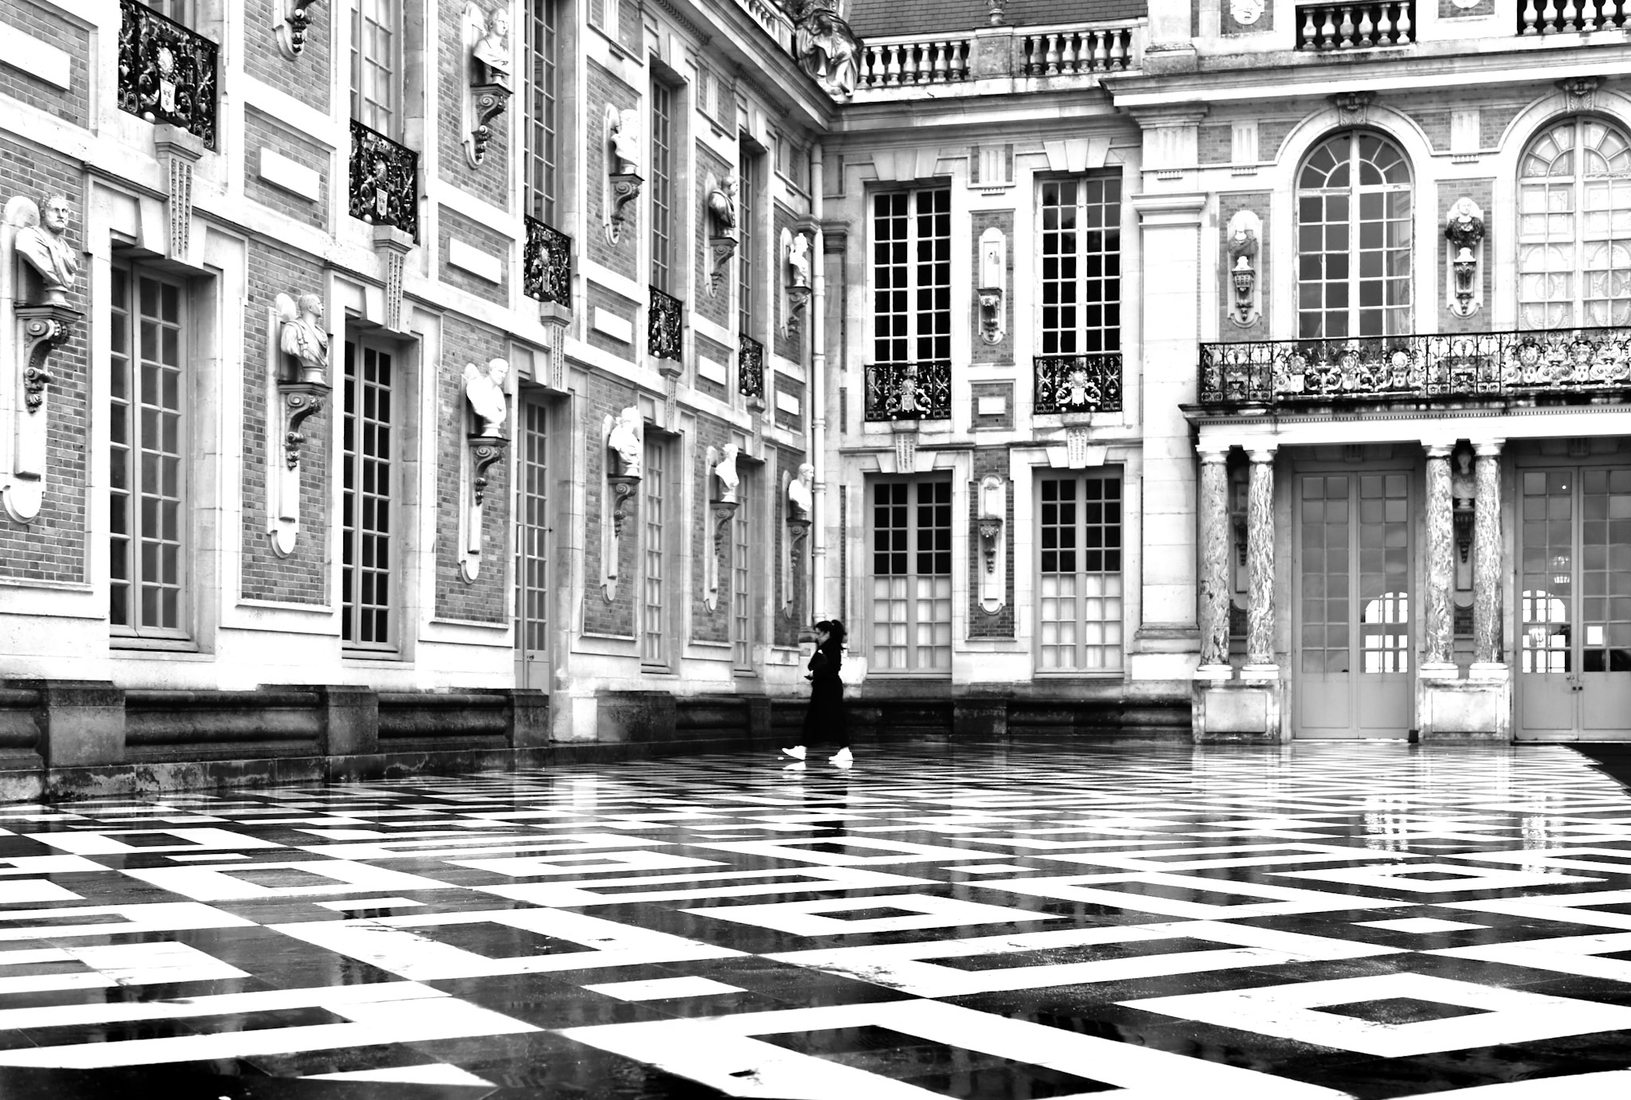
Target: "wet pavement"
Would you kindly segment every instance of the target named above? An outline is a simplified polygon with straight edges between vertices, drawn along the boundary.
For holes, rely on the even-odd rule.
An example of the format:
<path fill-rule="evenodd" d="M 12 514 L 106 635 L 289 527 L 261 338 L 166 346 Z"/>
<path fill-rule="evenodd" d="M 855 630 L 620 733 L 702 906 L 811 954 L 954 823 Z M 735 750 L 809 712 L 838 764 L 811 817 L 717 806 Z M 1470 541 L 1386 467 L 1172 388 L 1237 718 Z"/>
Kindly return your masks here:
<path fill-rule="evenodd" d="M 1487 1100 L 1631 1096 L 1631 796 L 1571 749 L 1353 743 L 1242 749 L 1154 745 L 1074 749 L 1020 744 L 863 748 L 853 769 L 722 755 L 394 782 L 0 807 L 0 1098 L 68 1100 L 126 1094 L 290 1100 L 540 1097 L 664 1100 L 728 1096 L 863 1100 L 916 1097 L 1310 1098 L 1440 1096 Z"/>

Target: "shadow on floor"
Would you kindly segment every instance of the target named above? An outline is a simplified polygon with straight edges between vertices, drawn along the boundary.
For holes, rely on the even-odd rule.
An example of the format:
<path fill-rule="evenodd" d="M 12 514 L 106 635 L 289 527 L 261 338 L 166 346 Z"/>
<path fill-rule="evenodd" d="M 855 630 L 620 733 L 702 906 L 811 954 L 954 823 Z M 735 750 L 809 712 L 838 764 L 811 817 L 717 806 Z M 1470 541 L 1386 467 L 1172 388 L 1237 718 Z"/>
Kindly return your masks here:
<path fill-rule="evenodd" d="M 1631 741 L 1599 744 L 1570 744 L 1568 747 L 1588 758 L 1601 770 L 1608 774 L 1624 786 L 1631 790 Z"/>

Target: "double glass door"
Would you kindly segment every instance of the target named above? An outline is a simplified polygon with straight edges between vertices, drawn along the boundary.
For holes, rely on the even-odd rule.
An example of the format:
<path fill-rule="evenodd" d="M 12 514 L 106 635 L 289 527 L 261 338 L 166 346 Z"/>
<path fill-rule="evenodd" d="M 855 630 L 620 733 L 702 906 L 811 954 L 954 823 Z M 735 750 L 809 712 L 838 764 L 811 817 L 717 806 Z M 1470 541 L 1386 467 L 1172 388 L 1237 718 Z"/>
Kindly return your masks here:
<path fill-rule="evenodd" d="M 1301 473 L 1295 482 L 1297 556 L 1294 637 L 1295 736 L 1302 738 L 1406 737 L 1412 724 L 1413 628 L 1411 592 L 1410 473 L 1402 470 L 1390 472 Z"/>
<path fill-rule="evenodd" d="M 1520 559 L 1519 582 L 1518 697 L 1519 739 L 1552 740 L 1623 738 L 1631 718 L 1631 468 L 1600 466 L 1563 466 L 1519 470 L 1518 483 Z"/>

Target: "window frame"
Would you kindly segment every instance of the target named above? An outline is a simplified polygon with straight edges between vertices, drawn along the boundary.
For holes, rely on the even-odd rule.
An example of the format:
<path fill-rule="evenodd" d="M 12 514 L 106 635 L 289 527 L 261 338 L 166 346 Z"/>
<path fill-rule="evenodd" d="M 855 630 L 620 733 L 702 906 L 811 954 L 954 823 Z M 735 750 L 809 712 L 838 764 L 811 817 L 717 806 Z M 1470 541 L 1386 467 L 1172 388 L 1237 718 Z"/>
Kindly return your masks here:
<path fill-rule="evenodd" d="M 564 76 L 560 40 L 562 26 L 570 11 L 565 0 L 527 0 L 524 12 L 523 52 L 526 93 L 521 158 L 525 210 L 546 224 L 558 229 L 563 201 L 562 130 L 561 106 Z M 539 48 L 540 36 L 545 44 Z"/>
<path fill-rule="evenodd" d="M 1517 328 L 1530 331 L 1631 325 L 1631 284 L 1623 297 L 1613 296 L 1613 276 L 1631 266 L 1614 266 L 1614 250 L 1631 251 L 1631 232 L 1617 239 L 1613 232 L 1616 212 L 1631 223 L 1631 166 L 1616 175 L 1593 176 L 1584 171 L 1581 163 L 1587 128 L 1601 126 L 1604 138 L 1617 140 L 1621 146 L 1616 159 L 1631 161 L 1631 130 L 1611 118 L 1589 113 L 1575 113 L 1551 119 L 1532 133 L 1520 151 L 1515 176 L 1514 272 Z M 1541 145 L 1564 128 L 1571 131 L 1571 144 L 1566 151 L 1573 165 L 1568 177 L 1571 264 L 1567 271 L 1571 287 L 1567 302 L 1568 317 L 1560 320 L 1548 316 L 1559 302 L 1549 296 L 1526 301 L 1525 280 L 1537 276 L 1549 284 L 1552 270 L 1526 271 L 1527 250 L 1536 247 L 1543 252 L 1556 245 L 1549 233 L 1535 239 L 1525 230 L 1527 196 L 1537 190 L 1544 196 L 1560 182 L 1551 172 L 1555 157 L 1545 174 L 1531 175 L 1526 172 Z M 1601 212 L 1588 209 L 1589 185 L 1599 181 L 1608 183 L 1610 202 Z M 1607 298 L 1587 298 L 1589 279 L 1594 270 L 1605 276 Z M 1594 245 L 1606 245 L 1607 266 L 1595 269 L 1587 268 L 1588 250 Z M 1587 237 L 1592 213 L 1606 213 L 1607 236 Z M 1596 301 L 1605 305 L 1606 321 L 1594 325 L 1587 314 L 1588 303 Z M 1544 226 L 1557 216 L 1543 203 L 1540 219 Z M 1542 310 L 1544 321 L 1535 324 L 1526 314 L 1534 308 Z"/>
<path fill-rule="evenodd" d="M 404 126 L 406 98 L 404 85 L 406 18 L 402 0 L 353 0 L 351 11 L 351 33 L 349 71 L 349 108 L 352 118 L 393 140 L 400 141 Z M 386 26 L 363 12 L 366 6 L 370 13 L 381 13 L 394 17 L 394 26 L 389 28 L 389 42 L 382 55 L 373 51 L 373 37 L 364 33 L 367 28 Z M 387 76 L 383 84 L 365 88 L 364 71 Z M 382 86 L 390 93 L 388 100 L 373 97 L 369 94 Z"/>
<path fill-rule="evenodd" d="M 1088 172 L 1038 177 L 1036 186 L 1035 322 L 1039 355 L 1067 356 L 1112 353 L 1121 351 L 1124 252 L 1122 247 L 1123 181 L 1120 169 L 1105 169 Z M 1047 228 L 1048 209 L 1070 209 L 1077 220 L 1070 232 L 1074 239 L 1070 260 L 1074 268 L 1071 275 L 1048 278 L 1049 239 L 1067 231 Z M 1070 347 L 1063 347 L 1062 334 L 1068 333 L 1063 324 L 1047 325 L 1049 308 L 1074 312 L 1074 319 L 1068 331 Z M 1048 188 L 1072 186 L 1076 195 L 1069 205 L 1047 203 Z M 1096 280 L 1086 274 L 1087 260 L 1095 255 L 1114 269 L 1113 275 L 1102 269 Z M 1050 304 L 1047 297 L 1050 286 L 1072 287 L 1069 300 Z M 1086 212 L 1090 209 L 1111 212 L 1100 226 L 1086 225 Z M 1085 245 L 1096 230 L 1109 246 L 1091 254 Z M 1094 307 L 1100 311 L 1100 325 L 1088 325 L 1085 318 Z M 1096 183 L 1101 201 L 1090 202 L 1086 193 Z M 1096 281 L 1102 293 L 1095 298 L 1087 298 L 1086 291 Z"/>
<path fill-rule="evenodd" d="M 1124 678 L 1127 674 L 1128 555 L 1127 476 L 1121 466 L 1107 466 L 1101 469 L 1080 471 L 1036 470 L 1033 486 L 1033 555 L 1034 601 L 1033 668 L 1038 677 L 1071 677 Z M 1050 482 L 1076 486 L 1071 503 L 1082 511 L 1071 524 L 1075 546 L 1050 548 L 1045 534 L 1048 502 L 1043 485 Z M 1070 599 L 1076 610 L 1068 617 L 1046 621 L 1072 624 L 1076 630 L 1071 643 L 1074 664 L 1046 666 L 1044 653 L 1050 646 L 1045 636 L 1043 606 L 1046 599 Z M 1048 553 L 1073 550 L 1079 560 L 1096 552 L 1115 555 L 1115 568 L 1086 569 L 1085 562 L 1070 571 L 1072 590 L 1068 595 L 1048 596 L 1046 577 L 1068 575 L 1062 570 L 1045 571 Z M 1080 491 L 1088 482 L 1115 483 L 1117 496 L 1092 498 Z M 1088 619 L 1082 613 L 1090 600 L 1116 604 L 1115 614 Z M 1115 521 L 1091 521 L 1088 514 L 1094 502 L 1116 505 Z M 1114 527 L 1117 545 L 1109 546 L 1101 536 L 1099 547 L 1093 546 L 1085 536 L 1089 528 L 1104 532 Z M 1093 592 L 1081 581 L 1092 577 L 1115 578 L 1114 591 Z M 1101 626 L 1115 640 L 1089 641 L 1087 626 Z M 1089 658 L 1092 651 L 1115 654 L 1115 663 L 1092 664 Z"/>
<path fill-rule="evenodd" d="M 662 587 L 676 579 L 669 576 L 670 509 L 664 507 L 675 500 L 673 474 L 670 467 L 674 449 L 668 437 L 647 425 L 642 442 L 642 476 L 639 488 L 637 559 L 638 582 L 635 599 L 635 629 L 642 670 L 650 672 L 671 672 L 673 667 L 671 608 Z"/>
<path fill-rule="evenodd" d="M 878 366 L 951 360 L 954 325 L 952 304 L 954 235 L 952 189 L 948 183 L 940 182 L 910 187 L 873 190 L 868 196 L 868 287 L 871 297 L 871 351 L 869 361 Z M 905 261 L 884 263 L 879 249 L 897 243 L 895 238 L 880 238 L 880 204 L 905 196 L 906 212 L 886 216 L 903 218 L 908 231 L 902 243 Z M 943 218 L 945 231 L 927 238 L 940 243 L 935 254 L 926 260 L 919 255 L 925 237 L 919 231 L 924 217 Z M 884 287 L 880 274 L 886 269 L 906 272 L 905 285 Z M 883 311 L 879 308 L 885 293 L 905 295 L 900 308 Z M 943 304 L 931 309 L 917 308 L 925 292 L 943 296 Z M 883 354 L 886 343 L 902 342 L 910 354 L 906 358 Z M 902 332 L 882 335 L 884 318 L 902 318 Z M 920 205 L 926 195 L 944 200 L 944 208 L 922 212 Z M 944 269 L 944 281 L 925 282 L 921 277 L 925 269 Z M 923 331 L 919 322 L 934 314 L 938 331 Z"/>
<path fill-rule="evenodd" d="M 683 263 L 681 246 L 682 219 L 676 182 L 684 133 L 682 122 L 683 100 L 681 88 L 654 71 L 650 78 L 647 113 L 649 170 L 648 203 L 649 216 L 650 284 L 679 299 L 680 269 Z"/>
<path fill-rule="evenodd" d="M 193 282 L 185 276 L 137 258 L 115 254 L 109 291 L 110 383 L 106 409 L 110 422 L 108 447 L 109 563 L 109 630 L 113 644 L 172 649 L 193 647 L 197 603 L 190 593 L 198 574 L 190 567 L 194 538 L 191 501 L 195 400 L 192 388 L 199 381 L 188 368 L 196 321 Z M 174 582 L 159 581 L 160 589 L 175 591 L 174 626 L 146 621 L 144 591 L 151 582 L 144 571 L 145 546 L 154 540 L 142 519 L 145 513 L 147 453 L 144 444 L 146 436 L 139 389 L 147 360 L 141 334 L 147 327 L 141 304 L 143 279 L 160 289 L 158 324 L 176 334 L 173 362 L 156 361 L 175 378 L 174 402 L 165 408 L 177 425 L 174 453 L 175 487 L 158 499 L 174 502 L 174 539 L 166 538 L 161 531 L 158 541 L 169 548 L 174 568 Z M 125 615 L 116 620 L 113 608 L 116 560 L 122 558 L 127 601 Z M 118 496 L 127 501 L 122 536 L 115 535 Z M 174 319 L 163 317 L 163 293 L 174 293 Z M 120 536 L 127 544 L 121 553 L 114 548 Z M 117 294 L 122 279 L 125 293 Z"/>
<path fill-rule="evenodd" d="M 1292 182 L 1292 229 L 1295 248 L 1293 283 L 1295 329 L 1299 340 L 1347 340 L 1408 336 L 1414 333 L 1418 297 L 1415 274 L 1416 173 L 1400 141 L 1376 128 L 1360 126 L 1331 131 L 1312 144 L 1298 160 Z M 1316 170 L 1314 159 L 1340 141 L 1347 141 L 1346 160 L 1347 184 L 1341 186 L 1305 187 L 1305 176 Z M 1395 158 L 1391 164 L 1403 173 L 1403 180 L 1385 179 L 1380 185 L 1363 182 L 1362 167 L 1381 163 L 1360 155 L 1365 139 L 1378 141 L 1378 151 L 1391 150 Z M 1321 234 L 1317 251 L 1305 250 L 1305 230 L 1341 225 L 1346 246 L 1342 252 L 1329 247 L 1329 229 Z M 1381 274 L 1373 279 L 1366 275 L 1363 259 L 1366 252 L 1380 252 Z M 1381 302 L 1369 307 L 1364 302 L 1365 283 L 1380 282 Z M 1329 257 L 1341 256 L 1347 274 L 1340 280 L 1328 277 Z M 1366 218 L 1366 198 L 1381 195 L 1381 217 Z M 1366 248 L 1368 225 L 1381 225 L 1381 247 Z M 1343 223 L 1326 217 L 1338 197 L 1347 211 Z M 1388 243 L 1388 226 L 1400 226 L 1406 242 L 1402 246 Z M 1371 312 L 1381 315 L 1381 331 L 1365 331 L 1364 320 Z M 1304 217 L 1307 202 L 1318 202 L 1321 220 L 1312 223 Z M 1389 286 L 1403 287 L 1403 301 L 1388 302 Z M 1315 307 L 1304 307 L 1309 290 L 1317 288 Z M 1340 288 L 1341 312 L 1332 304 L 1333 288 Z M 1345 331 L 1333 332 L 1332 318 L 1339 316 Z M 1314 264 L 1320 269 L 1316 277 L 1304 273 Z M 1402 210 L 1396 208 L 1395 199 L 1402 201 Z"/>
<path fill-rule="evenodd" d="M 867 569 L 863 581 L 867 613 L 865 642 L 869 675 L 947 678 L 952 670 L 959 568 L 955 552 L 956 492 L 950 476 L 881 476 L 867 480 Z M 891 523 L 887 530 L 902 536 L 880 551 L 878 518 L 881 508 L 901 509 L 904 526 Z M 910 571 L 879 570 L 879 555 L 905 558 Z M 880 604 L 905 607 L 904 620 L 880 617 Z M 923 618 L 921 612 L 925 604 L 946 609 L 943 617 Z M 901 489 L 900 500 L 881 501 L 880 491 Z M 901 578 L 906 583 L 880 588 L 879 581 Z M 917 571 L 927 555 L 932 567 L 928 572 Z M 919 640 L 926 629 L 936 636 L 926 643 Z M 894 663 L 895 652 L 903 651 L 903 664 Z M 932 512 L 930 523 L 924 523 L 926 509 Z M 925 501 L 925 489 L 935 490 Z M 925 546 L 924 534 L 934 534 Z"/>
<path fill-rule="evenodd" d="M 410 398 L 404 391 L 409 376 L 406 349 L 390 341 L 370 338 L 366 333 L 349 332 L 346 336 L 337 408 L 342 430 L 336 486 L 341 495 L 338 522 L 340 545 L 341 590 L 339 596 L 342 653 L 349 658 L 396 658 L 402 653 L 404 633 L 402 590 L 404 541 L 410 536 L 405 526 L 401 489 L 404 472 L 403 438 L 410 429 L 402 415 Z M 359 640 L 362 609 L 355 581 L 362 569 L 361 538 L 378 531 L 377 527 L 364 531 L 358 519 L 346 519 L 359 514 L 355 507 L 348 510 L 348 497 L 355 491 L 348 484 L 364 484 L 362 461 L 377 454 L 365 456 L 355 441 L 359 374 L 364 351 L 390 357 L 390 380 L 386 389 L 388 449 L 382 454 L 387 466 L 384 491 L 373 494 L 384 501 L 388 544 L 384 565 L 370 568 L 385 576 L 386 603 L 368 605 L 385 611 L 387 624 L 384 639 Z M 352 591 L 347 595 L 348 574 Z"/>

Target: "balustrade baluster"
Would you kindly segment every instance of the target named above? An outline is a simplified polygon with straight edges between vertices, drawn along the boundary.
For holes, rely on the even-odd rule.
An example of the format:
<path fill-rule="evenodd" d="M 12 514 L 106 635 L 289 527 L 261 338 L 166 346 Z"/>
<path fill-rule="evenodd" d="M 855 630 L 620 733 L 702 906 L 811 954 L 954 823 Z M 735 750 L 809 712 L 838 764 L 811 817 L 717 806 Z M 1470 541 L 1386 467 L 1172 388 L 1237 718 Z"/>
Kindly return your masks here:
<path fill-rule="evenodd" d="M 951 66 L 949 57 L 954 47 L 954 43 L 944 42 L 937 42 L 935 46 L 934 79 L 942 83 L 950 81 Z"/>
<path fill-rule="evenodd" d="M 1354 25 L 1351 16 L 1351 5 L 1343 5 L 1341 9 L 1342 13 L 1339 29 L 1340 36 L 1339 49 L 1347 49 L 1353 46 Z"/>
<path fill-rule="evenodd" d="M 1324 11 L 1325 16 L 1320 35 L 1318 49 L 1331 49 L 1336 47 L 1336 26 L 1333 9 L 1327 7 Z"/>
<path fill-rule="evenodd" d="M 1580 30 L 1577 15 L 1577 11 L 1574 0 L 1565 0 L 1561 13 L 1562 29 L 1569 31 L 1576 31 Z"/>
<path fill-rule="evenodd" d="M 969 63 L 972 44 L 965 40 L 959 44 L 956 55 L 957 65 L 957 79 L 962 80 L 969 79 Z"/>
<path fill-rule="evenodd" d="M 1357 29 L 1359 47 L 1370 47 L 1373 43 L 1372 36 L 1373 26 L 1370 14 L 1370 7 L 1361 8 L 1361 14 Z"/>
<path fill-rule="evenodd" d="M 1535 0 L 1525 0 L 1524 9 L 1522 15 L 1522 26 L 1521 35 L 1535 35 L 1539 33 L 1536 25 L 1538 17 L 1535 6 Z"/>
<path fill-rule="evenodd" d="M 1305 22 L 1301 31 L 1302 42 L 1300 48 L 1307 49 L 1318 49 L 1318 29 L 1314 23 L 1313 8 L 1305 9 Z"/>
<path fill-rule="evenodd" d="M 902 58 L 903 46 L 885 46 L 886 60 L 886 75 L 885 84 L 892 86 L 900 85 L 902 78 Z"/>
<path fill-rule="evenodd" d="M 1378 45 L 1396 45 L 1395 28 L 1390 12 L 1392 5 L 1388 0 L 1384 0 L 1377 8 L 1378 17 L 1376 31 L 1376 40 Z"/>
<path fill-rule="evenodd" d="M 1047 37 L 1046 74 L 1051 76 L 1059 74 L 1059 46 L 1060 35 L 1056 33 L 1049 33 Z"/>
<path fill-rule="evenodd" d="M 1593 0 L 1584 0 L 1581 4 L 1580 18 L 1583 31 L 1596 31 L 1600 26 L 1600 18 L 1597 3 Z"/>
<path fill-rule="evenodd" d="M 1095 71 L 1105 71 L 1110 69 L 1112 64 L 1110 47 L 1116 43 L 1116 31 L 1102 31 L 1095 33 L 1092 56 L 1092 63 Z"/>
<path fill-rule="evenodd" d="M 1541 34 L 1555 33 L 1557 29 L 1558 9 L 1554 0 L 1546 0 L 1541 13 Z"/>
<path fill-rule="evenodd" d="M 1413 0 L 1399 0 L 1399 16 L 1397 22 L 1397 30 L 1396 45 L 1406 45 L 1411 42 L 1410 31 L 1412 24 L 1410 12 Z"/>
<path fill-rule="evenodd" d="M 1077 36 L 1067 32 L 1062 37 L 1059 68 L 1061 72 L 1067 74 L 1075 72 L 1077 67 Z"/>
<path fill-rule="evenodd" d="M 1130 64 L 1130 33 L 1123 30 L 1116 30 L 1108 33 L 1109 47 L 1107 65 L 1112 68 L 1124 71 Z"/>

